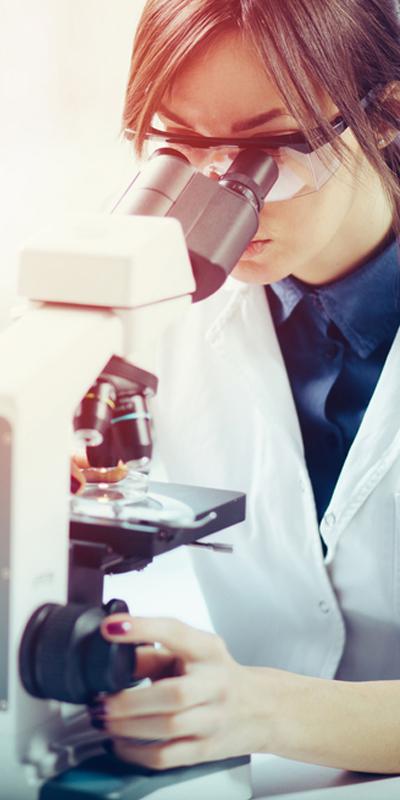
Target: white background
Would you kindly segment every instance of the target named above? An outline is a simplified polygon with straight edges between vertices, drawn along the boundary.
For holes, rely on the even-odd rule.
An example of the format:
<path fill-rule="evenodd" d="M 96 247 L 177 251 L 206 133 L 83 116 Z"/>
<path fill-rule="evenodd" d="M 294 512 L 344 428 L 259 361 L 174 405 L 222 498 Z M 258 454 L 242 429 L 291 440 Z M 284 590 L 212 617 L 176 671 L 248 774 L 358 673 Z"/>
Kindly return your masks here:
<path fill-rule="evenodd" d="M 57 215 L 72 211 L 99 210 L 107 197 L 126 183 L 135 170 L 130 146 L 122 144 L 120 136 L 122 106 L 134 31 L 143 3 L 138 0 L 0 0 L 0 221 L 1 258 L 0 269 L 1 305 L 3 309 L 15 291 L 16 279 L 16 256 L 19 244 Z"/>
<path fill-rule="evenodd" d="M 107 207 L 107 199 L 126 186 L 136 171 L 131 148 L 120 139 L 121 115 L 132 46 L 133 35 L 143 4 L 142 0 L 0 0 L 0 287 L 0 327 L 7 322 L 10 306 L 16 294 L 17 255 L 19 246 L 38 230 L 47 226 L 59 215 L 76 212 L 97 211 Z M 202 627 L 209 626 L 207 614 L 189 564 L 188 552 L 183 550 L 159 559 L 143 572 L 121 575 L 107 581 L 106 595 L 126 598 L 132 611 L 138 614 L 164 614 L 177 616 Z"/>

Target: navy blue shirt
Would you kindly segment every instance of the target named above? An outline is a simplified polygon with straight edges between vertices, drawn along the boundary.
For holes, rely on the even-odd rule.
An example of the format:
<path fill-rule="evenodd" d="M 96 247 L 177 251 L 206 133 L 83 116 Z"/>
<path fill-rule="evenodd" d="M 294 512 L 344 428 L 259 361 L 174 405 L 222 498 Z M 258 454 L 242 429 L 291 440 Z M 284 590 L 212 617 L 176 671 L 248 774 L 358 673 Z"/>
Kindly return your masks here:
<path fill-rule="evenodd" d="M 314 492 L 318 518 L 321 519 L 329 503 L 344 462 L 375 388 L 400 323 L 400 273 L 398 243 L 393 241 L 376 256 L 347 276 L 328 284 L 317 286 L 306 284 L 292 276 L 266 287 L 267 295 L 296 405 L 304 444 L 306 461 Z"/>

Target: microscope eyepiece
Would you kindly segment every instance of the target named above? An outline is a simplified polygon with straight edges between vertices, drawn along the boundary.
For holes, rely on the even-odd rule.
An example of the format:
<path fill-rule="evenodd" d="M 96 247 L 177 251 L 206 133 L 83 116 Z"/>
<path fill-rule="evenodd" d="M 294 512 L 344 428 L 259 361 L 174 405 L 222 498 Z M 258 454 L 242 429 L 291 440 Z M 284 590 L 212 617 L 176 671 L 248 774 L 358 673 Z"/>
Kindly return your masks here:
<path fill-rule="evenodd" d="M 161 147 L 154 151 L 150 156 L 149 161 L 150 161 L 156 157 L 162 155 L 167 155 L 179 158 L 188 164 L 190 164 L 189 160 L 182 152 L 171 147 Z"/>
<path fill-rule="evenodd" d="M 252 204 L 256 206 L 257 211 L 261 211 L 265 199 L 271 189 L 276 182 L 279 175 L 279 170 L 275 161 L 272 157 L 268 156 L 262 151 L 253 151 L 249 149 L 241 151 L 225 174 L 219 178 L 219 184 L 246 197 Z"/>
<path fill-rule="evenodd" d="M 181 224 L 191 262 L 196 288 L 192 295 L 193 303 L 206 298 L 220 288 L 234 268 L 259 227 L 259 214 L 268 193 L 278 179 L 279 171 L 274 159 L 260 150 L 244 150 L 239 153 L 226 173 L 216 182 L 197 170 L 182 153 L 169 146 L 155 151 L 112 210 L 118 213 L 177 218 Z"/>

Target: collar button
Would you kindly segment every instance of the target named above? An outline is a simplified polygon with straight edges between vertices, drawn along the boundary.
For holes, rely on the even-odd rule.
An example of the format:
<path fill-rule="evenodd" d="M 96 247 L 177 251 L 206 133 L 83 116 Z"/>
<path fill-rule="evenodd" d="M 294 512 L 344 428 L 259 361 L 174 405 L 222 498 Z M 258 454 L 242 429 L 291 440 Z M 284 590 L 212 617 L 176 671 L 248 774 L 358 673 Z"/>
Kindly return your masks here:
<path fill-rule="evenodd" d="M 336 516 L 333 512 L 329 512 L 324 516 L 322 521 L 325 527 L 331 529 L 335 526 L 336 522 Z"/>

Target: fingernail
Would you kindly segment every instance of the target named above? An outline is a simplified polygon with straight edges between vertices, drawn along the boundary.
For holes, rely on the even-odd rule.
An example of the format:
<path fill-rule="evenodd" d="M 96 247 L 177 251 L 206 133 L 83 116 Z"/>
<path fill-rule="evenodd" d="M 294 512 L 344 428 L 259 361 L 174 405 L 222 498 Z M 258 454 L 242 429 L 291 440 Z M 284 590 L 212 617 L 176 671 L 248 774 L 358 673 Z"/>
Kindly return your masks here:
<path fill-rule="evenodd" d="M 71 476 L 70 481 L 70 491 L 75 494 L 79 489 L 81 485 L 78 479 L 73 476 Z"/>
<path fill-rule="evenodd" d="M 123 636 L 127 633 L 132 630 L 132 624 L 128 621 L 121 621 L 119 622 L 111 622 L 106 624 L 106 630 L 109 635 L 116 636 Z"/>

